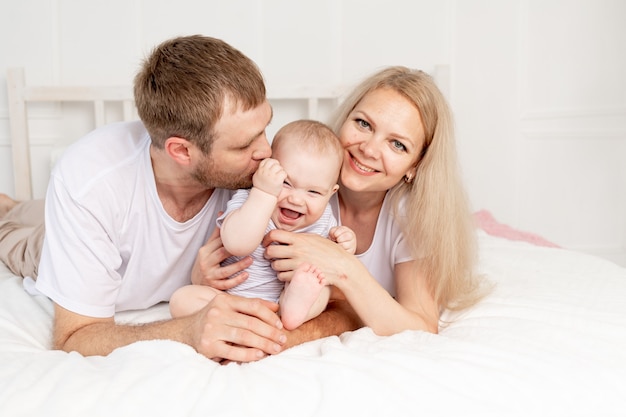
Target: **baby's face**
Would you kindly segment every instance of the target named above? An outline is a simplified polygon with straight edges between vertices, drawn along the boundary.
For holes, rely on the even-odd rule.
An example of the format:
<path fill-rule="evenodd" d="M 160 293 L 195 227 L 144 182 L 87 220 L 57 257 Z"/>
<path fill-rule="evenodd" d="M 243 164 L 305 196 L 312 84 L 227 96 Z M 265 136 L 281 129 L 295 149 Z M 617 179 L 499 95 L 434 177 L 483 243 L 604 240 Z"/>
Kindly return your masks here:
<path fill-rule="evenodd" d="M 272 215 L 272 219 L 278 229 L 293 231 L 309 226 L 318 220 L 324 212 L 330 198 L 338 188 L 337 181 L 339 168 L 337 162 L 337 158 L 330 158 L 326 155 L 316 154 L 312 152 L 303 153 L 298 150 L 284 149 L 274 153 L 273 157 L 277 159 L 287 173 L 287 178 L 283 184 L 283 188 L 278 198 L 277 208 Z"/>

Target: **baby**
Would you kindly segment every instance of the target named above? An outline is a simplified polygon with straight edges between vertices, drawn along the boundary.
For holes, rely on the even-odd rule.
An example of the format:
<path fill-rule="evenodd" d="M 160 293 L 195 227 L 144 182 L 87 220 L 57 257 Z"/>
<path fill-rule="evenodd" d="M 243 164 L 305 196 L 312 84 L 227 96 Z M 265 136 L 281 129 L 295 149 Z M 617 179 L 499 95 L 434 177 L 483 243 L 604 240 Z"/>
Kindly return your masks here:
<path fill-rule="evenodd" d="M 260 244 L 266 233 L 273 229 L 320 234 L 333 240 L 352 254 L 356 249 L 356 236 L 352 230 L 344 226 L 338 226 L 329 204 L 330 197 L 339 189 L 337 182 L 343 159 L 343 150 L 339 140 L 329 127 L 319 122 L 308 120 L 299 120 L 288 124 L 278 131 L 272 143 L 272 157 L 263 160 L 253 177 L 253 185 L 251 189 L 238 190 L 228 204 L 226 212 L 218 219 L 221 239 L 225 249 L 233 256 L 223 263 L 232 263 L 248 255 L 252 255 L 253 263 L 247 270 L 249 278 L 227 292 L 247 297 L 257 297 L 279 303 L 281 319 L 285 328 L 291 330 L 321 313 L 326 308 L 330 295 L 330 287 L 323 285 L 323 273 L 311 264 L 302 264 L 296 269 L 290 282 L 284 283 L 279 280 L 276 273 L 271 267 L 271 261 L 264 258 L 265 248 Z M 170 301 L 170 309 L 173 317 L 190 314 L 204 307 L 220 290 L 206 286 L 190 285 L 176 291 Z"/>

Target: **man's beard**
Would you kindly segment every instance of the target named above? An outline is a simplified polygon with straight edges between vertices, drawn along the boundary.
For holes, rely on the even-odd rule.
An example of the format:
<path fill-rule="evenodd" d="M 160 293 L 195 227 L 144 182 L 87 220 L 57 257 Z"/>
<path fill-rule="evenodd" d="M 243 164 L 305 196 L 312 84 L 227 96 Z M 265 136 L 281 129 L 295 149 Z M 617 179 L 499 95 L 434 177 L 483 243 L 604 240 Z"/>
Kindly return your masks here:
<path fill-rule="evenodd" d="M 252 173 L 245 176 L 239 173 L 226 173 L 216 168 L 215 164 L 210 160 L 205 164 L 201 164 L 192 174 L 193 178 L 208 189 L 222 188 L 225 189 L 234 189 L 250 188 L 252 185 Z"/>

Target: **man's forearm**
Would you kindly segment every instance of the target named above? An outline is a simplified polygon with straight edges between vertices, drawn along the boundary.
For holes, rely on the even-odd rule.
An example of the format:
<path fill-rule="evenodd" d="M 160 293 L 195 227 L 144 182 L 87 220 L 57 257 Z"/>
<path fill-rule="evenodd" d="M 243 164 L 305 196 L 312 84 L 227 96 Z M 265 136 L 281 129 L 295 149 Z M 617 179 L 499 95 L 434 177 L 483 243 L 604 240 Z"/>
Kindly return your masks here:
<path fill-rule="evenodd" d="M 349 331 L 356 330 L 364 325 L 346 300 L 334 300 L 329 303 L 327 309 L 321 314 L 315 318 L 306 322 L 296 329 L 289 333 L 286 348 L 292 347 L 309 341 L 340 334 Z"/>
<path fill-rule="evenodd" d="M 102 356 L 107 355 L 117 348 L 139 341 L 145 340 L 166 339 L 174 340 L 190 344 L 186 338 L 185 330 L 190 327 L 189 318 L 184 318 L 139 325 L 124 325 L 116 324 L 113 317 L 105 318 L 95 318 L 81 315 L 70 311 L 55 303 L 55 318 L 53 336 L 53 348 L 69 352 L 75 351 L 87 356 L 97 355 Z"/>
<path fill-rule="evenodd" d="M 54 343 L 55 348 L 67 351 L 76 351 L 86 356 L 107 355 L 117 348 L 139 341 L 150 340 L 169 340 L 176 341 L 189 345 L 199 353 L 211 359 L 226 359 L 239 362 L 250 362 L 281 351 L 285 343 L 286 335 L 281 329 L 280 320 L 276 313 L 277 304 L 235 296 L 223 293 L 217 295 L 201 310 L 191 315 L 152 323 L 137 325 L 124 325 L 116 324 L 113 318 L 96 318 L 79 315 L 55 304 Z"/>
<path fill-rule="evenodd" d="M 181 331 L 181 322 L 177 319 L 144 324 L 134 325 L 130 324 L 120 325 L 113 322 L 103 322 L 93 323 L 81 328 L 73 333 L 65 340 L 55 334 L 55 348 L 69 352 L 74 351 L 78 352 L 85 356 L 106 356 L 116 349 L 138 341 L 164 339 L 175 340 L 185 343 L 184 336 Z"/>

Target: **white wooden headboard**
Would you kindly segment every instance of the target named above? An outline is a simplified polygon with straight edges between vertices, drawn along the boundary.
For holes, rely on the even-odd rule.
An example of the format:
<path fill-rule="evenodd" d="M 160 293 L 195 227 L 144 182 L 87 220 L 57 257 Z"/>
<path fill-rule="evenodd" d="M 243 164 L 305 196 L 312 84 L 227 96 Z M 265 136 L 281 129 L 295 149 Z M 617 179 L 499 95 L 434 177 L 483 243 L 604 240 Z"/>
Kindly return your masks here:
<path fill-rule="evenodd" d="M 92 103 L 95 128 L 107 123 L 105 105 L 109 103 L 122 103 L 122 120 L 132 120 L 137 118 L 131 86 L 114 86 L 26 85 L 24 68 L 12 68 L 7 71 L 7 83 L 13 168 L 15 192 L 14 197 L 19 200 L 33 199 L 33 183 L 31 161 L 31 148 L 29 130 L 28 104 L 34 102 L 64 103 L 71 102 Z M 320 103 L 331 102 L 333 106 L 337 104 L 342 91 L 341 87 L 285 86 L 268 87 L 268 97 L 274 106 L 281 101 L 285 107 L 297 102 L 304 106 L 305 110 L 300 116 L 319 120 L 320 112 Z"/>

